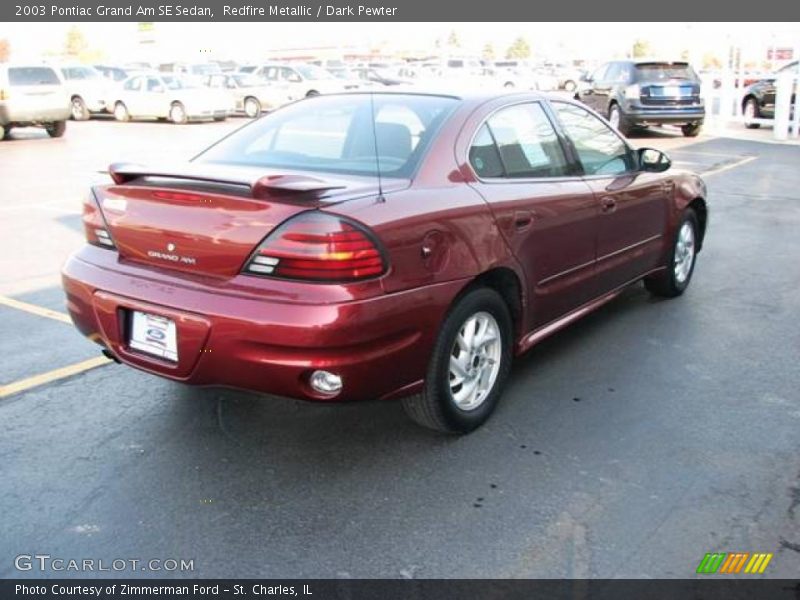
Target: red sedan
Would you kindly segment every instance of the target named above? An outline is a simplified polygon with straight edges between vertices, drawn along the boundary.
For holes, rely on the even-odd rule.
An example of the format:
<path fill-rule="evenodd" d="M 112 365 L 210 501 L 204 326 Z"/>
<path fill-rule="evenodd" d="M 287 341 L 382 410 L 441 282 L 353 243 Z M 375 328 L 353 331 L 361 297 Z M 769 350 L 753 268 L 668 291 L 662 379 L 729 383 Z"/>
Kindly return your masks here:
<path fill-rule="evenodd" d="M 76 326 L 114 359 L 142 370 L 190 384 L 227 386 L 322 402 L 400 398 L 408 414 L 421 425 L 448 432 L 468 432 L 483 423 L 495 408 L 515 355 L 615 297 L 624 287 L 643 279 L 651 293 L 678 297 L 689 284 L 707 224 L 706 187 L 697 175 L 670 170 L 669 158 L 655 149 L 634 150 L 600 116 L 573 102 L 530 94 L 466 96 L 396 93 L 319 96 L 289 105 L 234 132 L 186 164 L 145 166 L 118 163 L 109 169 L 114 184 L 96 187 L 85 198 L 83 220 L 88 243 L 68 260 L 62 271 L 68 307 Z"/>

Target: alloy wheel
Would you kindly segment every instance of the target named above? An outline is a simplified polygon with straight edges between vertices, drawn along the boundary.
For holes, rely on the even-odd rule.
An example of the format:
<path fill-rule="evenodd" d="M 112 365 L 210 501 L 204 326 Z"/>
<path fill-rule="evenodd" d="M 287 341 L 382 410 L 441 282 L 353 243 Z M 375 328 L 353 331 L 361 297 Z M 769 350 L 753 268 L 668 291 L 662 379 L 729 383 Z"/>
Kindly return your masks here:
<path fill-rule="evenodd" d="M 687 279 L 692 269 L 695 253 L 695 235 L 693 226 L 690 222 L 685 221 L 680 228 L 676 245 L 674 257 L 674 273 L 675 279 L 679 284 L 683 284 Z"/>
<path fill-rule="evenodd" d="M 474 314 L 465 321 L 456 337 L 451 350 L 449 365 L 449 386 L 452 400 L 459 409 L 467 411 L 476 409 L 483 403 L 494 387 L 500 370 L 502 354 L 502 344 L 500 328 L 494 316 L 487 312 L 482 311 Z"/>

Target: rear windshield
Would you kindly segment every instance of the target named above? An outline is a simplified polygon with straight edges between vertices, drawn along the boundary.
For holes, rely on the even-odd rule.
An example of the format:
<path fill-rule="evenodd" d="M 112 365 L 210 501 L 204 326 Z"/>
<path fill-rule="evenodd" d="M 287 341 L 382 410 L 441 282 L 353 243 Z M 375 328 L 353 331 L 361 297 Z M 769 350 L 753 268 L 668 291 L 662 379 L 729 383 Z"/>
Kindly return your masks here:
<path fill-rule="evenodd" d="M 406 177 L 411 176 L 437 130 L 459 102 L 453 97 L 395 94 L 374 94 L 374 114 L 370 95 L 365 94 L 314 97 L 291 104 L 264 117 L 241 129 L 203 153 L 197 160 L 213 163 L 375 176 L 379 163 L 381 176 Z"/>
<path fill-rule="evenodd" d="M 17 85 L 21 86 L 36 85 L 56 85 L 60 84 L 60 80 L 53 69 L 44 67 L 11 67 L 8 72 L 9 84 L 13 86 Z"/>
<path fill-rule="evenodd" d="M 669 64 L 671 63 L 645 63 L 635 65 L 638 81 L 654 81 L 674 79 L 696 80 L 698 77 L 690 65 L 683 63 Z"/>

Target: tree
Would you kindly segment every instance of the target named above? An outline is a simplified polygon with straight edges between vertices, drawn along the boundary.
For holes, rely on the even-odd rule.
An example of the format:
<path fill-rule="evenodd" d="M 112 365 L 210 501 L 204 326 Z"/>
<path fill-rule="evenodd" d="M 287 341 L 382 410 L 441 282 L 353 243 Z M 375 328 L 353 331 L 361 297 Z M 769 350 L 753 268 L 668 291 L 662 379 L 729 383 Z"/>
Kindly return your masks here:
<path fill-rule="evenodd" d="M 495 53 L 494 46 L 490 43 L 486 43 L 483 48 L 482 53 L 482 58 L 486 60 L 495 60 Z"/>
<path fill-rule="evenodd" d="M 651 47 L 649 41 L 640 39 L 637 39 L 633 45 L 632 52 L 633 54 L 632 59 L 649 57 L 652 53 Z"/>
<path fill-rule="evenodd" d="M 68 30 L 64 47 L 64 53 L 69 56 L 74 57 L 80 56 L 86 49 L 88 45 L 86 41 L 83 33 L 77 26 L 73 26 Z"/>
<path fill-rule="evenodd" d="M 525 59 L 530 57 L 531 53 L 529 43 L 521 36 L 516 38 L 506 52 L 506 59 Z"/>
<path fill-rule="evenodd" d="M 449 35 L 447 43 L 448 47 L 459 48 L 460 46 L 460 41 L 458 35 L 455 30 L 452 30 Z"/>
<path fill-rule="evenodd" d="M 0 63 L 7 62 L 10 56 L 10 44 L 7 39 L 0 39 Z"/>

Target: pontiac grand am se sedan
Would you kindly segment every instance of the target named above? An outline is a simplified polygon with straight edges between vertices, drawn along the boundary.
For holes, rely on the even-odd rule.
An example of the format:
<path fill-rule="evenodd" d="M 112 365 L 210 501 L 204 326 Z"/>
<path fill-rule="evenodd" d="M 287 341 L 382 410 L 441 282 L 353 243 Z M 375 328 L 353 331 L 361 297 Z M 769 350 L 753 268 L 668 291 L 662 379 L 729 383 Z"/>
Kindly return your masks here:
<path fill-rule="evenodd" d="M 465 433 L 485 422 L 497 404 L 514 356 L 618 295 L 624 287 L 641 279 L 653 294 L 678 297 L 688 287 L 707 226 L 706 185 L 694 174 L 670 170 L 669 158 L 655 149 L 633 150 L 603 119 L 579 104 L 530 94 L 455 96 L 387 92 L 322 96 L 293 103 L 245 126 L 183 165 L 114 164 L 109 170 L 114 183 L 93 188 L 85 199 L 83 219 L 87 244 L 67 261 L 62 272 L 68 307 L 76 326 L 119 362 L 188 384 L 228 386 L 317 401 L 401 398 L 408 415 L 424 426 L 447 432 Z"/>

